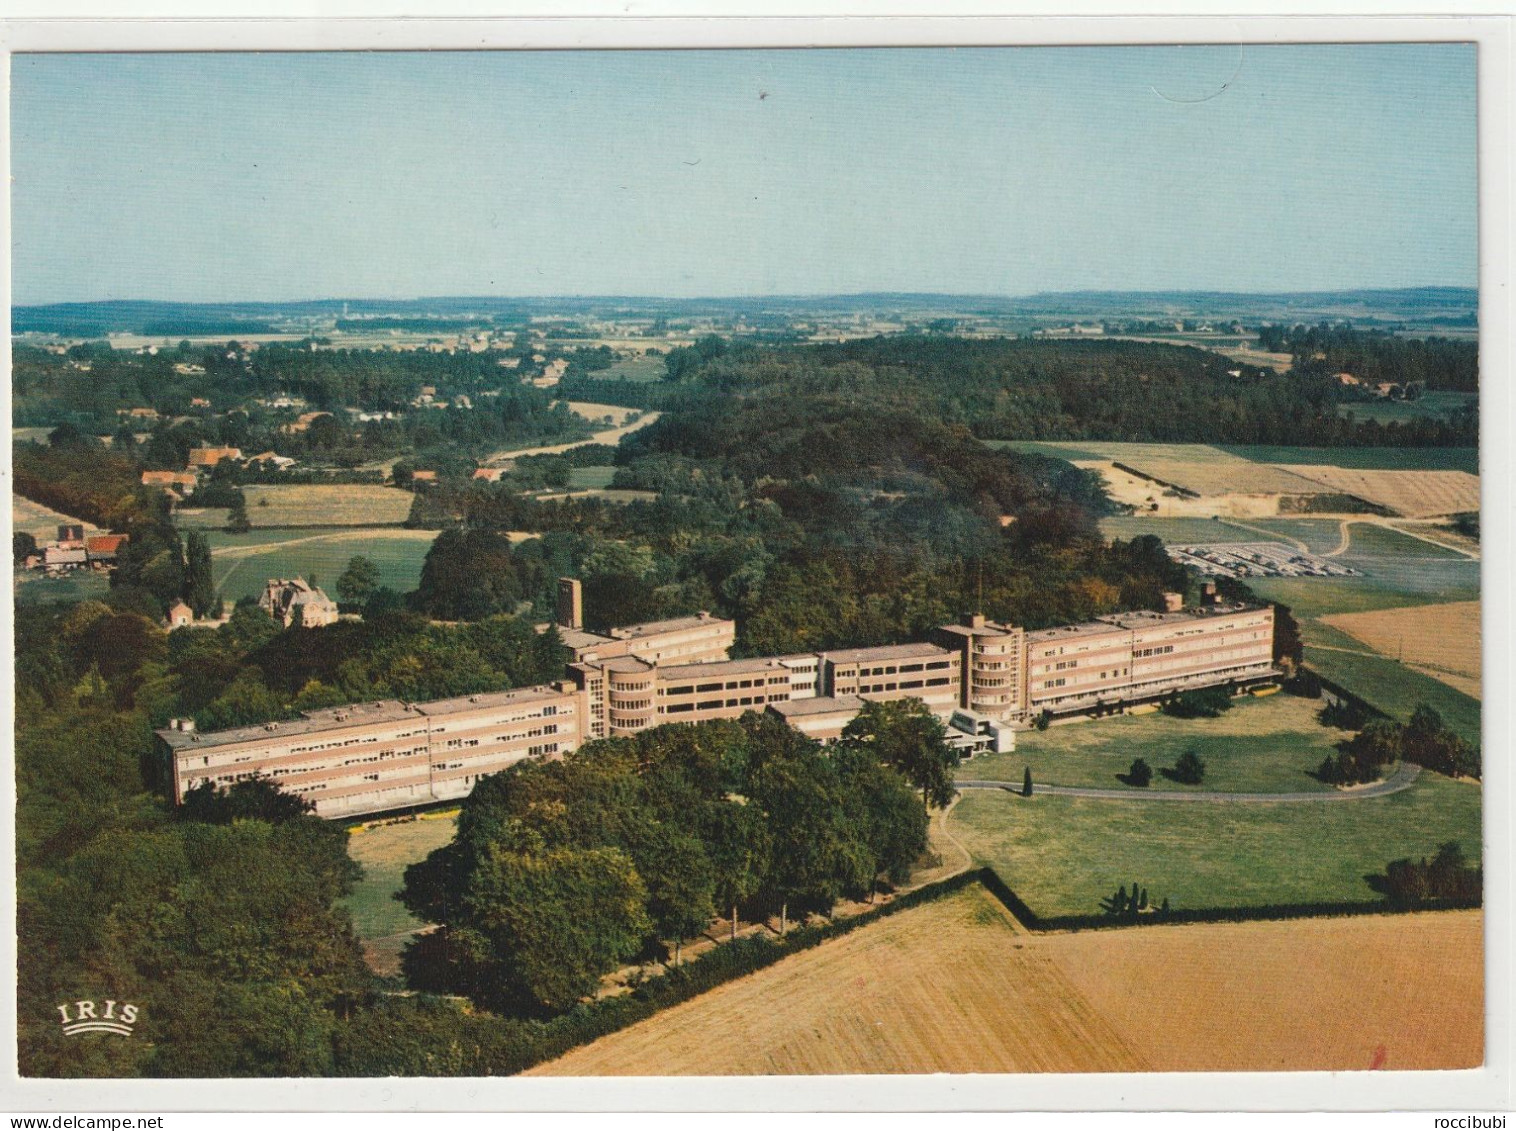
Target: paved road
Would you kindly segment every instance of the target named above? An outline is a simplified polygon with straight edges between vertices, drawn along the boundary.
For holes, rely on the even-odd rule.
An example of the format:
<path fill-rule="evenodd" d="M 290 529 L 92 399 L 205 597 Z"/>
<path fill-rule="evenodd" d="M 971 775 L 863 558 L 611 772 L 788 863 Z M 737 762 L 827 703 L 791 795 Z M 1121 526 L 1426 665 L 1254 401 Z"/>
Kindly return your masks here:
<path fill-rule="evenodd" d="M 1357 789 L 1313 792 L 1254 793 L 1072 787 L 1034 783 L 1033 795 L 1057 795 L 1097 799 L 1120 800 L 1241 802 L 1248 803 L 1305 802 L 1330 802 L 1349 801 L 1389 795 L 1409 788 L 1419 776 L 1421 767 L 1403 762 L 1390 777 L 1380 782 Z M 1020 794 L 1021 787 L 1019 783 L 960 779 L 955 783 L 959 789 L 997 789 Z"/>

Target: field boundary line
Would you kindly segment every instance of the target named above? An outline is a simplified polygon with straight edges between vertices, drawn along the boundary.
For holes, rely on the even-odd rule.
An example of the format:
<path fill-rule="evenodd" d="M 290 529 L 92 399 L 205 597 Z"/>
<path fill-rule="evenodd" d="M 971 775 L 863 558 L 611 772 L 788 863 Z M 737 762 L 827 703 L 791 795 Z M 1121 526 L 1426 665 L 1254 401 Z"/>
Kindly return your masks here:
<path fill-rule="evenodd" d="M 1361 789 L 1314 792 L 1250 793 L 1205 791 L 1185 792 L 1169 790 L 1149 791 L 1033 784 L 1033 795 L 1065 796 L 1099 800 L 1140 801 L 1276 803 L 1348 801 L 1385 796 L 1410 788 L 1421 774 L 1421 767 L 1411 763 L 1403 763 L 1387 778 Z M 1013 783 L 976 780 L 962 780 L 955 783 L 960 789 L 999 790 L 1018 795 L 1022 787 Z"/>

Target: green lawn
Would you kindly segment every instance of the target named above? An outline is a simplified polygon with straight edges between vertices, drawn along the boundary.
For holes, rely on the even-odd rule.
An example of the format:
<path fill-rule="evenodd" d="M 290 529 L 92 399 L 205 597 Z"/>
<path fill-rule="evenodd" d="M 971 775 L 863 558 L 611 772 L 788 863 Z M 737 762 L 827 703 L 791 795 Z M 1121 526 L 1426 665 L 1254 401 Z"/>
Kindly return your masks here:
<path fill-rule="evenodd" d="M 589 375 L 593 378 L 611 380 L 623 379 L 640 382 L 653 382 L 662 380 L 666 372 L 666 364 L 662 355 L 654 355 L 619 360 L 608 369 L 595 371 Z"/>
<path fill-rule="evenodd" d="M 215 530 L 223 528 L 227 525 L 229 512 L 228 508 L 200 508 L 192 507 L 177 509 L 174 514 L 175 525 L 183 529 L 192 529 Z"/>
<path fill-rule="evenodd" d="M 413 930 L 422 924 L 391 896 L 402 887 L 405 866 L 421 860 L 453 838 L 457 821 L 452 818 L 433 818 L 373 827 L 349 837 L 349 853 L 364 869 L 363 878 L 356 884 L 352 893 L 340 902 L 352 915 L 356 932 L 363 940 L 374 940 Z"/>
<path fill-rule="evenodd" d="M 1339 415 L 1352 417 L 1360 421 L 1374 420 L 1384 423 L 1392 423 L 1445 418 L 1468 403 L 1477 399 L 1477 394 L 1445 391 L 1427 393 L 1415 401 L 1394 401 L 1382 400 L 1346 403 L 1338 406 Z"/>
<path fill-rule="evenodd" d="M 1106 538 L 1126 540 L 1145 535 L 1156 535 L 1166 543 L 1174 545 L 1253 541 L 1260 540 L 1261 536 L 1214 519 L 1140 516 L 1120 516 L 1102 518 L 1099 524 L 1101 532 Z"/>
<path fill-rule="evenodd" d="M 1440 713 L 1448 727 L 1473 744 L 1481 745 L 1481 703 L 1438 680 L 1400 665 L 1394 658 L 1334 650 L 1306 645 L 1304 656 L 1307 664 L 1324 676 L 1358 693 L 1367 701 L 1401 721 L 1407 720 L 1419 704 L 1427 703 Z M 1355 641 L 1353 646 L 1364 650 L 1364 645 Z M 1314 625 L 1307 635 L 1320 631 Z"/>
<path fill-rule="evenodd" d="M 79 571 L 59 577 L 48 577 L 39 571 L 16 571 L 13 584 L 14 600 L 24 604 L 45 604 L 53 602 L 76 602 L 88 600 L 104 600 L 109 590 L 109 580 L 106 574 L 89 571 Z"/>
<path fill-rule="evenodd" d="M 1279 446 L 1244 445 L 1218 445 L 1226 452 L 1260 463 L 1330 466 L 1354 469 L 1377 470 L 1460 470 L 1478 474 L 1478 450 L 1472 447 L 1456 448 L 1415 448 L 1359 447 L 1317 448 Z"/>
<path fill-rule="evenodd" d="M 1412 789 L 1385 797 L 1342 802 L 1230 803 L 1099 800 L 1049 796 L 1027 799 L 1000 791 L 967 791 L 953 812 L 949 826 L 980 864 L 991 866 L 1032 909 L 1042 915 L 1098 913 L 1100 900 L 1122 885 L 1145 885 L 1154 904 L 1167 897 L 1174 908 L 1213 908 L 1316 901 L 1373 901 L 1378 898 L 1365 877 L 1381 874 L 1388 860 L 1434 854 L 1441 842 L 1456 840 L 1471 859 L 1479 859 L 1481 842 L 1480 787 L 1424 773 Z"/>
<path fill-rule="evenodd" d="M 1323 553 L 1335 549 L 1340 542 L 1340 526 L 1336 519 L 1279 519 L 1273 518 L 1243 519 L 1137 516 L 1104 517 L 1100 522 L 1101 532 L 1107 537 L 1127 540 L 1141 535 L 1154 534 L 1170 545 L 1269 541 L 1272 536 L 1282 540 L 1295 539 L 1305 543 L 1312 553 Z"/>
<path fill-rule="evenodd" d="M 1381 525 L 1365 523 L 1351 523 L 1349 548 L 1341 556 L 1345 560 L 1369 564 L 1390 559 L 1409 559 L 1414 561 L 1437 560 L 1466 560 L 1463 554 L 1454 549 L 1426 541 Z"/>
<path fill-rule="evenodd" d="M 1157 460 L 1203 464 L 1234 464 L 1241 467 L 1245 461 L 1218 447 L 1202 444 L 1172 444 L 1094 441 L 1028 441 L 988 440 L 983 442 L 992 448 L 1046 455 L 1065 460 L 1107 460 L 1140 464 L 1145 460 Z"/>
<path fill-rule="evenodd" d="M 1155 773 L 1149 789 L 1210 790 L 1229 792 L 1290 792 L 1331 790 L 1310 775 L 1348 733 L 1318 723 L 1319 702 L 1279 693 L 1265 698 L 1238 698 L 1232 710 L 1215 719 L 1177 719 L 1158 713 L 1083 721 L 1055 726 L 1044 732 L 1018 732 L 1015 752 L 979 755 L 960 767 L 959 777 L 1021 783 L 1025 767 L 1031 768 L 1034 781 L 1046 784 L 1141 790 L 1124 784 L 1116 775 L 1126 773 L 1135 757 L 1144 758 Z M 1161 772 L 1191 749 L 1207 763 L 1204 781 L 1198 786 L 1185 786 L 1166 779 Z"/>
<path fill-rule="evenodd" d="M 1476 599 L 1481 595 L 1479 562 L 1451 559 L 1427 562 L 1358 559 L 1346 554 L 1337 561 L 1367 572 L 1361 576 L 1341 578 L 1249 578 L 1247 584 L 1259 597 L 1289 606 L 1297 618 Z"/>
<path fill-rule="evenodd" d="M 616 470 L 615 466 L 592 466 L 571 469 L 569 486 L 573 489 L 595 488 L 600 489 L 609 488 Z"/>
<path fill-rule="evenodd" d="M 343 531 L 325 535 L 308 530 L 254 531 L 242 535 L 210 534 L 215 582 L 219 595 L 230 603 L 243 596 L 260 596 L 269 577 L 312 577 L 335 598 L 334 585 L 353 556 L 368 556 L 377 565 L 381 584 L 403 594 L 417 588 L 425 555 L 436 534 L 388 529 L 368 531 Z M 221 554 L 217 550 L 255 550 Z"/>

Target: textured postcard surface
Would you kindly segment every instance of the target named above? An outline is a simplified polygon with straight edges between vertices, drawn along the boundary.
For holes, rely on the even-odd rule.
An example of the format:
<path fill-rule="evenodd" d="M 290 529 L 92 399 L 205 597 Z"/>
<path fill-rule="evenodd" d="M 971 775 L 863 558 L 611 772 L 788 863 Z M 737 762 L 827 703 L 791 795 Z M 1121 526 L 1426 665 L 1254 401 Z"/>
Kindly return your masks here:
<path fill-rule="evenodd" d="M 11 366 L 18 1072 L 25 1078 L 433 1077 L 1346 1071 L 1478 1068 L 1485 1061 L 1476 51 L 1471 42 L 776 50 L 26 53 L 11 56 Z"/>

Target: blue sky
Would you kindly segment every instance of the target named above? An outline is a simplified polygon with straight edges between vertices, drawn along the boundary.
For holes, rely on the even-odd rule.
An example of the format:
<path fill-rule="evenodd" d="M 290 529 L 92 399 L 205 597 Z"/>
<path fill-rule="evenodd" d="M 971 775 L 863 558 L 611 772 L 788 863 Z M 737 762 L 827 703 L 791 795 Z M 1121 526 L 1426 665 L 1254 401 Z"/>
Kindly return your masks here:
<path fill-rule="evenodd" d="M 788 51 L 18 56 L 12 60 L 13 296 L 17 304 L 115 298 L 219 301 L 480 294 L 734 295 L 906 291 L 1012 294 L 1071 289 L 1283 290 L 1477 283 L 1475 49 L 1469 45 L 1298 46 Z"/>

